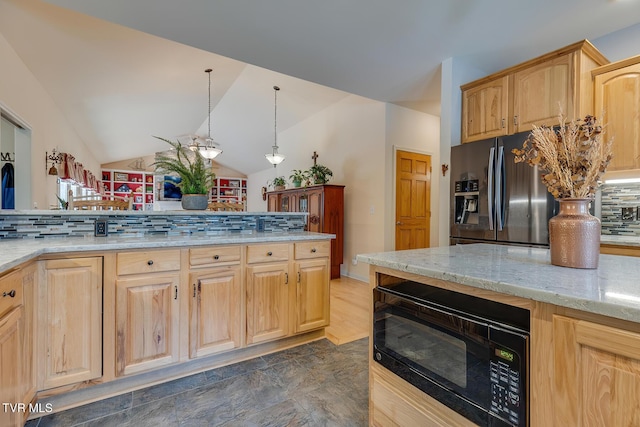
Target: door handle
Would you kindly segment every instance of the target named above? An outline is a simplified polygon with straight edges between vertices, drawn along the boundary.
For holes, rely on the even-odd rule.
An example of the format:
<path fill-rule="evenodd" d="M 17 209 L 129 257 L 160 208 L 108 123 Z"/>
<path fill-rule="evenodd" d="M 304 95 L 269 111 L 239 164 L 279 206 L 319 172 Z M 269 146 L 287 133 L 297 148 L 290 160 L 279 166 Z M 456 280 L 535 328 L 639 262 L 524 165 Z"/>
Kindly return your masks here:
<path fill-rule="evenodd" d="M 398 225 L 403 225 L 403 223 L 399 221 L 395 224 Z"/>
<path fill-rule="evenodd" d="M 488 191 L 488 205 L 489 227 L 490 230 L 494 230 L 494 215 L 493 206 L 494 202 L 493 195 L 493 181 L 494 167 L 495 151 L 495 147 L 491 147 L 490 150 L 488 164 L 488 183 L 487 187 Z"/>

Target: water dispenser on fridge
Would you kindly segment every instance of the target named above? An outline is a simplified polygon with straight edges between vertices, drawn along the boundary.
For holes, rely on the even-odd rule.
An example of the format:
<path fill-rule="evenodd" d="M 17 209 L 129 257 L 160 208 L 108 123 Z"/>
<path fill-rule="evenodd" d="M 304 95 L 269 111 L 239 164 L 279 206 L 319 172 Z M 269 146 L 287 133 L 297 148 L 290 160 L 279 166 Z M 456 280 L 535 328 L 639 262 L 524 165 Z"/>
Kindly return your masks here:
<path fill-rule="evenodd" d="M 478 179 L 474 180 L 456 181 L 455 184 L 454 200 L 455 206 L 454 220 L 456 224 L 479 224 L 479 218 L 478 212 L 479 202 L 479 194 Z"/>

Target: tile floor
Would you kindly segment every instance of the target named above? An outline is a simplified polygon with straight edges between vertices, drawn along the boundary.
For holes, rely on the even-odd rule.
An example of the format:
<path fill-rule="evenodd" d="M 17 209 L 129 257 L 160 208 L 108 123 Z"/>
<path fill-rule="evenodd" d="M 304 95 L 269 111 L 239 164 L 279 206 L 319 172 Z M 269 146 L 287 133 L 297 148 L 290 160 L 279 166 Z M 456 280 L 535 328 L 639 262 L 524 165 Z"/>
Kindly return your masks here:
<path fill-rule="evenodd" d="M 368 375 L 367 370 L 368 338 L 337 346 L 325 339 L 280 352 L 205 372 L 163 384 L 128 393 L 76 408 L 28 421 L 26 427 L 73 426 L 133 426 L 137 427 L 194 426 L 364 426 L 368 425 Z"/>

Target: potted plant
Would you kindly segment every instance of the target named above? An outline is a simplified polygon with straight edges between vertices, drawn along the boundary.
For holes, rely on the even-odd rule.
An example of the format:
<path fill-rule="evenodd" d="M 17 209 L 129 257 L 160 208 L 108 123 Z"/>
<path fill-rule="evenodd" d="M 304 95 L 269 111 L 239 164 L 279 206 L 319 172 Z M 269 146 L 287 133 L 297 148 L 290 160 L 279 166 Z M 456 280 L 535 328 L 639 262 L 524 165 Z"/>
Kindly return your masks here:
<path fill-rule="evenodd" d="M 202 155 L 197 151 L 193 152 L 178 142 L 174 142 L 160 137 L 154 137 L 168 143 L 174 149 L 168 154 L 161 154 L 157 155 L 154 164 L 157 171 L 164 173 L 174 174 L 180 177 L 181 181 L 177 185 L 181 191 L 182 195 L 182 205 L 183 209 L 194 210 L 203 210 L 207 208 L 208 202 L 208 195 L 210 188 L 214 185 L 215 174 L 208 168 Z"/>
<path fill-rule="evenodd" d="M 295 187 L 300 187 L 303 181 L 307 183 L 309 182 L 309 175 L 308 171 L 304 171 L 297 169 L 295 169 L 289 177 Z"/>
<path fill-rule="evenodd" d="M 319 164 L 315 164 L 309 168 L 308 172 L 309 176 L 313 179 L 313 183 L 317 185 L 318 184 L 325 184 L 329 181 L 333 174 L 331 170 L 327 167 Z"/>
<path fill-rule="evenodd" d="M 286 181 L 284 177 L 283 176 L 279 176 L 279 177 L 274 178 L 271 184 L 274 188 L 274 190 L 278 191 L 279 190 L 284 190 L 286 185 Z"/>

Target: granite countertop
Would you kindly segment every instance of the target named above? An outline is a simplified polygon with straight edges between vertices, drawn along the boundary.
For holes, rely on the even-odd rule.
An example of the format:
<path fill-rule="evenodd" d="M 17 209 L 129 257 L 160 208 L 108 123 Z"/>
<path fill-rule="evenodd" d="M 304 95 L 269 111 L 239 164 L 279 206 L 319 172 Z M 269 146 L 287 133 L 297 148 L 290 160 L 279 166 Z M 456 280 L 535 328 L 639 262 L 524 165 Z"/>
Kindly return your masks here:
<path fill-rule="evenodd" d="M 640 236 L 618 235 L 606 235 L 602 234 L 601 237 L 601 244 L 615 245 L 624 246 L 631 246 L 640 247 Z"/>
<path fill-rule="evenodd" d="M 640 275 L 640 258 L 614 255 L 600 255 L 599 268 L 588 270 L 552 266 L 548 249 L 486 244 L 471 244 L 436 248 L 356 255 L 359 261 L 380 266 L 506 294 L 640 323 L 640 287 L 637 282 Z"/>
<path fill-rule="evenodd" d="M 259 232 L 245 233 L 213 233 L 208 233 L 184 235 L 145 235 L 132 233 L 128 234 L 99 237 L 26 239 L 8 239 L 0 240 L 0 273 L 45 254 L 53 254 L 70 252 L 147 249 L 229 244 L 246 244 L 276 242 L 288 242 L 331 239 L 336 237 L 332 234 L 301 232 L 263 233 Z"/>

